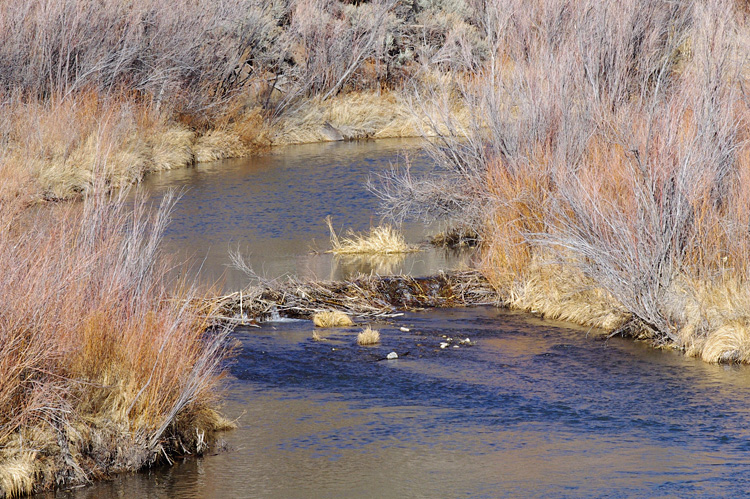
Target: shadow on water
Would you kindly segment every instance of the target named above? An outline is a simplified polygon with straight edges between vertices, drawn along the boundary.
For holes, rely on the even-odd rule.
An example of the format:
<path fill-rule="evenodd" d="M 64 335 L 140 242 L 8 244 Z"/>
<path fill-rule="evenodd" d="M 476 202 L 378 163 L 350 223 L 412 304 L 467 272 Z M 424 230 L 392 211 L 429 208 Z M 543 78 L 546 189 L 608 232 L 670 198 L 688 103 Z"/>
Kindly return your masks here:
<path fill-rule="evenodd" d="M 241 347 L 232 365 L 224 413 L 237 420 L 239 428 L 222 436 L 233 450 L 55 495 L 70 498 L 127 497 L 187 498 L 200 497 L 680 497 L 723 497 L 744 495 L 750 486 L 750 369 L 717 366 L 616 338 L 604 342 L 595 332 L 489 307 L 410 313 L 391 322 L 372 324 L 381 331 L 381 345 L 365 347 L 355 345 L 360 326 L 319 331 L 325 341 L 311 341 L 313 326 L 308 320 L 266 323 L 259 329 L 237 329 L 234 334 Z M 209 165 L 152 178 L 150 187 L 155 198 L 168 186 L 191 186 L 179 206 L 169 237 L 173 250 L 207 255 L 204 270 L 221 273 L 229 244 L 247 244 L 260 273 L 306 272 L 335 279 L 343 271 L 329 260 L 306 253 L 310 241 L 328 240 L 324 219 L 329 213 L 340 226 L 366 230 L 377 205 L 360 186 L 369 169 L 382 168 L 404 144 L 379 143 L 380 157 L 372 144 L 287 150 L 282 157 Z M 422 270 L 457 264 L 436 256 Z M 393 350 L 402 356 L 396 360 L 380 360 Z M 452 347 L 468 337 L 476 345 Z M 423 237 L 418 227 L 408 237 Z M 419 266 L 406 262 L 400 269 Z"/>

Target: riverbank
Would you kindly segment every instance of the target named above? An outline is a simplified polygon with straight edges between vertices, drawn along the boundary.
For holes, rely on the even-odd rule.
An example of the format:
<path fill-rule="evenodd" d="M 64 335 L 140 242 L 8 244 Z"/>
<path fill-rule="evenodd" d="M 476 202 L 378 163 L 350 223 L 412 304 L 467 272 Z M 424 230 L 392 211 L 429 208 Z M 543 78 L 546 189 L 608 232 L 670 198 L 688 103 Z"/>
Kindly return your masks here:
<path fill-rule="evenodd" d="M 228 330 L 209 328 L 211 305 L 208 291 L 170 277 L 171 265 L 159 248 L 173 200 L 166 199 L 159 210 L 150 211 L 141 203 L 129 203 L 100 194 L 66 206 L 40 207 L 31 212 L 20 199 L 4 199 L 0 207 L 0 295 L 4 299 L 0 315 L 0 498 L 83 484 L 123 472 L 132 472 L 188 454 L 199 455 L 213 446 L 215 432 L 233 427 L 219 413 L 225 358 L 229 355 Z M 203 296 L 206 307 L 196 308 L 184 303 Z"/>
<path fill-rule="evenodd" d="M 424 109 L 437 109 L 427 101 L 410 102 L 417 88 L 423 96 L 461 80 L 487 55 L 474 11 L 466 6 L 399 2 L 332 2 L 235 0 L 217 5 L 209 1 L 172 0 L 169 4 L 140 0 L 129 4 L 108 0 L 102 2 L 59 2 L 47 7 L 0 5 L 0 29 L 9 34 L 0 45 L 0 161 L 7 164 L 3 177 L 10 178 L 20 192 L 30 192 L 38 199 L 55 200 L 77 198 L 91 191 L 95 177 L 101 177 L 108 188 L 115 189 L 137 182 L 150 172 L 183 167 L 194 163 L 255 154 L 273 145 L 359 138 L 419 136 L 432 130 L 436 123 Z"/>
<path fill-rule="evenodd" d="M 90 92 L 58 100 L 18 102 L 0 106 L 5 116 L 3 151 L 5 195 L 10 192 L 38 201 L 56 201 L 80 198 L 93 191 L 97 182 L 102 182 L 107 189 L 122 189 L 139 182 L 149 173 L 188 167 L 199 163 L 264 154 L 272 148 L 298 144 L 364 139 L 434 137 L 445 129 L 433 127 L 431 114 L 440 111 L 434 106 L 417 110 L 404 93 L 394 90 L 345 93 L 325 100 L 311 98 L 277 120 L 268 120 L 260 108 L 238 110 L 235 114 L 227 114 L 197 130 L 150 105 L 121 96 L 113 97 Z M 454 119 L 468 123 L 467 110 L 457 107 L 452 110 Z"/>
<path fill-rule="evenodd" d="M 734 1 L 665 3 L 633 0 L 616 4 L 554 1 L 534 10 L 508 2 L 493 21 L 496 34 L 493 64 L 483 67 L 469 85 L 461 86 L 461 100 L 472 119 L 467 135 L 444 134 L 431 151 L 443 175 L 415 179 L 408 171 L 387 176 L 379 189 L 388 214 L 394 218 L 447 219 L 482 234 L 483 271 L 509 303 L 524 310 L 648 339 L 655 345 L 674 348 L 709 362 L 750 362 L 750 273 L 749 204 L 748 103 L 744 90 L 749 80 L 745 55 L 750 39 L 747 5 Z M 450 112 L 442 113 L 450 124 Z"/>

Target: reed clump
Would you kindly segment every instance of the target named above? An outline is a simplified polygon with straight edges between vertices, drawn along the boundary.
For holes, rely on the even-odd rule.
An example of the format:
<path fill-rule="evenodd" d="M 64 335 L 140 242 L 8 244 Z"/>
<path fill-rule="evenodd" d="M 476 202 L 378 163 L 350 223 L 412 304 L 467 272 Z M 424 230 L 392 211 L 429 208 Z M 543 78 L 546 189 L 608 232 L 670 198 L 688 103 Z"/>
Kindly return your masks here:
<path fill-rule="evenodd" d="M 312 316 L 312 320 L 315 326 L 321 328 L 344 327 L 354 326 L 354 323 L 348 315 L 340 311 L 332 310 L 334 311 L 325 311 L 316 313 Z"/>
<path fill-rule="evenodd" d="M 368 254 L 379 255 L 386 254 L 398 254 L 419 251 L 418 247 L 407 244 L 402 234 L 398 232 L 392 227 L 387 225 L 372 227 L 368 234 L 358 234 L 351 231 L 347 232 L 347 237 L 340 237 L 335 231 L 330 217 L 326 219 L 330 232 L 330 237 L 332 249 L 328 251 L 337 255 Z"/>
<path fill-rule="evenodd" d="M 368 326 L 360 332 L 357 336 L 357 344 L 361 346 L 365 346 L 374 345 L 380 343 L 380 334 L 378 330 L 375 330 Z"/>

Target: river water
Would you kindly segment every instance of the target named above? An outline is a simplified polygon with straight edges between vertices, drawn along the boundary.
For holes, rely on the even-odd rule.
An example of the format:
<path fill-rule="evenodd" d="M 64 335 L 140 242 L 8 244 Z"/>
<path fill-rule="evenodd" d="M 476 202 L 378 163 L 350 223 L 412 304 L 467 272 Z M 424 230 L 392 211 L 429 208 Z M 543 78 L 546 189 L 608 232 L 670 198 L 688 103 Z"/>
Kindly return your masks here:
<path fill-rule="evenodd" d="M 267 322 L 261 328 L 239 329 L 233 334 L 242 346 L 230 367 L 224 413 L 237 421 L 238 429 L 222 436 L 231 450 L 56 495 L 75 498 L 122 497 L 192 498 L 199 497 L 725 497 L 747 495 L 750 488 L 750 369 L 709 364 L 619 338 L 604 339 L 596 332 L 500 309 L 482 307 L 408 313 L 391 321 L 372 324 L 382 333 L 380 346 L 357 347 L 355 339 L 360 327 L 326 330 L 324 341 L 312 342 L 310 321 Z M 324 250 L 328 232 L 322 218 L 330 214 L 338 226 L 360 230 L 369 227 L 378 202 L 361 187 L 370 171 L 385 168 L 403 148 L 411 149 L 415 168 L 428 169 L 409 141 L 300 146 L 266 158 L 215 164 L 153 177 L 148 187 L 154 199 L 168 186 L 190 186 L 177 208 L 167 243 L 172 253 L 190 252 L 204 263 L 201 271 L 212 277 L 223 273 L 227 288 L 244 281 L 244 276 L 226 269 L 227 249 L 238 244 L 255 270 L 272 279 L 288 272 L 333 279 L 357 270 L 376 270 L 378 263 L 346 263 L 310 251 L 310 243 Z M 431 250 L 388 265 L 396 272 L 428 273 L 467 264 L 472 256 Z M 410 242 L 419 242 L 431 229 L 415 225 L 405 227 Z M 392 350 L 401 355 L 397 360 L 381 360 Z"/>
<path fill-rule="evenodd" d="M 166 235 L 166 249 L 182 260 L 191 257 L 201 277 L 211 282 L 221 279 L 226 290 L 236 290 L 249 283 L 244 274 L 230 268 L 229 252 L 238 250 L 259 277 L 273 279 L 288 275 L 317 279 L 335 280 L 362 273 L 429 275 L 435 271 L 469 265 L 470 254 L 426 248 L 418 253 L 369 259 L 354 257 L 336 257 L 325 252 L 330 246 L 330 235 L 325 219 L 330 216 L 338 233 L 352 230 L 361 233 L 381 223 L 378 214 L 379 200 L 365 186 L 367 178 L 407 162 L 415 175 L 426 173 L 430 168 L 415 139 L 325 143 L 281 148 L 263 157 L 200 164 L 194 168 L 173 170 L 150 176 L 143 185 L 147 197 L 157 204 L 167 189 L 175 189 L 182 193 Z M 412 222 L 400 228 L 410 243 L 421 244 L 440 228 Z"/>

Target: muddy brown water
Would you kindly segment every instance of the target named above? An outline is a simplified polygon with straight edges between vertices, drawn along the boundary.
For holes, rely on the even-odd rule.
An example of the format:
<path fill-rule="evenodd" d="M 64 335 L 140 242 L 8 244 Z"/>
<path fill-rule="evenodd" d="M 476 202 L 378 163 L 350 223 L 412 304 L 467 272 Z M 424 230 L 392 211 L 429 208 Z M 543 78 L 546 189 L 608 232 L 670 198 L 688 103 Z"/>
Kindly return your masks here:
<path fill-rule="evenodd" d="M 234 334 L 242 349 L 231 364 L 224 411 L 239 428 L 222 436 L 232 450 L 57 494 L 58 498 L 145 497 L 167 498 L 238 497 L 741 497 L 750 491 L 750 371 L 746 367 L 709 365 L 674 352 L 656 350 L 632 341 L 615 338 L 606 341 L 594 332 L 509 311 L 485 307 L 408 313 L 392 321 L 372 325 L 381 330 L 381 345 L 360 348 L 355 341 L 359 327 L 325 331 L 325 341 L 312 342 L 310 321 L 267 322 L 258 329 L 237 329 Z M 224 272 L 227 247 L 239 243 L 250 253 L 251 263 L 272 277 L 291 272 L 337 278 L 353 270 L 328 256 L 308 253 L 312 239 L 322 246 L 328 235 L 322 219 L 329 214 L 344 227 L 366 229 L 378 204 L 360 187 L 370 170 L 386 167 L 405 146 L 416 156 L 411 141 L 302 146 L 261 160 L 221 163 L 151 178 L 152 196 L 169 186 L 191 186 L 176 210 L 176 221 L 167 236 L 171 251 L 200 254 L 208 276 Z M 471 256 L 434 253 L 420 253 L 398 264 L 403 272 L 427 273 L 461 264 Z M 424 227 L 406 227 L 411 243 L 425 236 Z M 392 350 L 402 355 L 398 360 L 381 360 Z M 226 276 L 227 283 L 241 282 L 242 276 Z"/>

